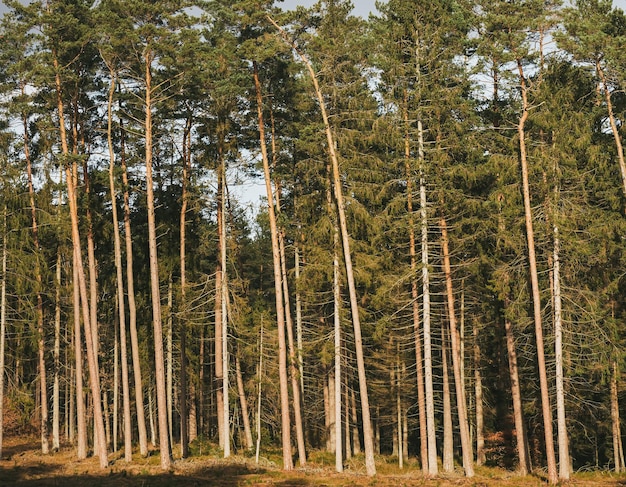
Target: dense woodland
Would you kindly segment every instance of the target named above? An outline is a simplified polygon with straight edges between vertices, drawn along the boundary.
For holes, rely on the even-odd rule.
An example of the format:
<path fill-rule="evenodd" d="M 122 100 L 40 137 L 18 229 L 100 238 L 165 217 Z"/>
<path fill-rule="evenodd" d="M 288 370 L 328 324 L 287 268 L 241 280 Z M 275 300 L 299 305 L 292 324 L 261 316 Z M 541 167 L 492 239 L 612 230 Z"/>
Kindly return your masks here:
<path fill-rule="evenodd" d="M 426 477 L 459 468 L 472 477 L 475 465 L 496 465 L 523 473 L 542 472 L 551 484 L 567 478 L 574 469 L 626 469 L 620 429 L 626 324 L 626 165 L 622 143 L 626 134 L 626 16 L 608 0 L 578 0 L 572 5 L 546 0 L 388 0 L 368 19 L 352 16 L 349 0 L 322 1 L 311 8 L 285 12 L 270 1 L 48 0 L 27 5 L 11 0 L 0 25 L 0 241 L 1 245 L 0 414 L 6 435 L 37 431 L 45 454 L 71 443 L 79 459 L 94 454 L 106 468 L 112 452 L 123 451 L 125 461 L 158 449 L 162 468 L 208 444 L 221 456 L 247 452 L 258 459 L 272 449 L 281 452 L 284 470 L 305 464 L 312 451 L 334 451 L 337 470 L 358 457 L 368 475 L 374 475 L 379 454 L 401 463 L 416 457 Z M 259 212 L 232 187 L 264 181 L 266 192 Z"/>

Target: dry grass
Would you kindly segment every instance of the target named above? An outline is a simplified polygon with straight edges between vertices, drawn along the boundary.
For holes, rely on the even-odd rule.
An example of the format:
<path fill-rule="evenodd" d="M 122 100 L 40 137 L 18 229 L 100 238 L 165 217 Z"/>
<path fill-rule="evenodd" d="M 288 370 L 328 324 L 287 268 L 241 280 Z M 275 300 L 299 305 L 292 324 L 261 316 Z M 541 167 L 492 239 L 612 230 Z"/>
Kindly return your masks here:
<path fill-rule="evenodd" d="M 183 487 L 198 486 L 266 486 L 289 487 L 322 486 L 333 487 L 344 486 L 375 487 L 398 486 L 453 487 L 526 487 L 546 485 L 545 480 L 538 476 L 520 477 L 509 471 L 495 468 L 478 468 L 476 477 L 469 479 L 464 478 L 461 471 L 434 479 L 424 479 L 416 462 L 411 461 L 400 471 L 392 460 L 381 456 L 377 461 L 379 474 L 373 478 L 365 477 L 362 459 L 353 459 L 346 464 L 346 472 L 342 474 L 335 473 L 329 455 L 314 453 L 308 466 L 291 472 L 283 472 L 277 464 L 280 458 L 273 456 L 263 459 L 258 466 L 251 457 L 235 456 L 227 460 L 219 459 L 213 451 L 207 455 L 198 454 L 188 459 L 176 459 L 172 471 L 164 472 L 160 469 L 158 454 L 154 453 L 146 459 L 136 455 L 131 464 L 126 464 L 119 452 L 111 455 L 111 466 L 103 471 L 95 458 L 78 461 L 72 448 L 66 447 L 55 453 L 45 456 L 38 453 L 37 438 L 13 437 L 5 440 L 0 468 L 0 487 L 19 486 L 107 487 L 128 486 L 164 487 L 169 486 Z M 586 487 L 626 486 L 626 476 L 617 476 L 606 472 L 579 473 L 566 485 Z"/>

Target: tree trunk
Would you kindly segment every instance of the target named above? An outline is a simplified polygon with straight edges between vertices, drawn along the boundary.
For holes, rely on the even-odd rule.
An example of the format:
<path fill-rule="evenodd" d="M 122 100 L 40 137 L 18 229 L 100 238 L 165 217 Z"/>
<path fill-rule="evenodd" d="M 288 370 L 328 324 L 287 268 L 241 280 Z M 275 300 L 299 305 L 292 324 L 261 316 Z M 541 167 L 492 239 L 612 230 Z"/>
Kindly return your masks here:
<path fill-rule="evenodd" d="M 95 353 L 95 345 L 93 341 L 93 336 L 87 289 L 82 258 L 81 240 L 79 230 L 77 199 L 75 192 L 75 180 L 70 169 L 70 164 L 68 159 L 69 153 L 67 142 L 60 75 L 56 52 L 53 52 L 53 61 L 55 72 L 55 78 L 60 136 L 66 174 L 70 212 L 74 261 L 77 271 L 76 275 L 79 289 L 81 306 L 85 331 L 87 358 L 89 368 L 90 386 L 94 401 L 94 429 L 97 430 L 98 447 L 93 449 L 98 451 L 101 468 L 106 468 L 108 464 L 107 448 L 101 399 L 98 359 Z"/>
<path fill-rule="evenodd" d="M 411 158 L 407 93 L 405 89 L 404 93 L 405 151 L 405 169 L 407 189 L 407 210 L 409 221 L 409 246 L 411 277 L 411 292 L 413 327 L 415 347 L 417 391 L 418 404 L 420 451 L 420 462 L 424 476 L 428 473 L 428 450 L 425 401 L 424 392 L 424 371 L 422 357 L 422 351 L 419 312 L 419 295 L 417 275 L 417 258 L 415 232 L 415 225 L 413 213 L 413 183 L 412 170 L 410 162 Z"/>
<path fill-rule="evenodd" d="M 342 376 L 341 365 L 341 292 L 339 279 L 340 275 L 339 268 L 339 258 L 337 254 L 338 240 L 338 230 L 335 224 L 334 239 L 333 280 L 334 310 L 334 370 L 335 378 L 334 391 L 329 391 L 334 397 L 334 418 L 335 442 L 334 446 L 335 450 L 335 468 L 337 472 L 343 472 L 343 466 L 342 428 L 341 385 Z"/>
<path fill-rule="evenodd" d="M 443 386 L 443 430 L 442 467 L 443 471 L 448 473 L 454 471 L 454 454 L 452 417 L 449 378 L 448 361 L 448 343 L 447 334 L 444 326 L 442 322 L 442 364 Z"/>
<path fill-rule="evenodd" d="M 434 408 L 434 397 L 432 361 L 431 326 L 430 287 L 429 253 L 428 234 L 428 223 L 424 156 L 423 129 L 421 120 L 418 120 L 418 154 L 420 165 L 420 202 L 421 236 L 422 284 L 422 303 L 423 325 L 424 355 L 424 368 L 426 415 L 426 427 L 428 451 L 428 476 L 434 476 L 438 474 L 436 439 L 436 430 Z"/>
<path fill-rule="evenodd" d="M 224 444 L 223 446 L 224 458 L 230 457 L 230 433 L 229 390 L 229 364 L 228 341 L 228 277 L 226 263 L 227 265 L 226 224 L 226 178 L 225 169 L 222 165 L 223 172 L 221 181 L 222 185 L 222 203 L 221 210 L 222 214 L 221 218 L 222 222 L 220 243 L 221 281 L 220 293 L 221 313 L 221 349 L 222 381 L 222 407 L 223 416 L 222 423 Z"/>
<path fill-rule="evenodd" d="M 126 264 L 127 291 L 129 314 L 129 323 L 134 384 L 138 432 L 140 453 L 143 458 L 148 456 L 148 444 L 143 391 L 143 382 L 141 370 L 139 344 L 136 320 L 136 306 L 134 286 L 133 255 L 132 236 L 130 218 L 130 202 L 129 185 L 125 151 L 125 132 L 120 119 L 121 137 L 121 165 L 124 191 L 123 195 L 124 211 L 124 221 Z"/>
<path fill-rule="evenodd" d="M 7 265 L 7 240 L 8 236 L 7 227 L 7 207 L 5 203 L 3 210 L 2 247 L 2 272 L 0 284 L 0 459 L 2 459 L 3 440 L 4 422 L 3 424 L 4 412 L 4 385 L 5 363 L 5 348 L 6 326 L 6 287 Z"/>
<path fill-rule="evenodd" d="M 74 350 L 75 358 L 76 406 L 77 428 L 77 458 L 80 460 L 87 458 L 87 435 L 85 403 L 83 388 L 83 365 L 81 335 L 80 310 L 80 293 L 78 281 L 78 267 L 73 256 L 73 298 L 74 320 Z"/>
<path fill-rule="evenodd" d="M 476 462 L 478 466 L 484 465 L 486 460 L 484 438 L 484 423 L 483 400 L 482 378 L 481 367 L 481 356 L 480 347 L 478 341 L 478 327 L 476 322 L 474 322 L 473 331 L 473 335 L 474 341 L 473 345 L 474 367 L 475 391 L 476 413 Z"/>
<path fill-rule="evenodd" d="M 262 389 L 263 354 L 263 323 L 261 322 L 260 338 L 259 343 L 259 353 L 258 376 L 257 413 L 256 411 L 256 443 L 255 460 L 258 465 L 259 461 L 261 438 L 261 411 Z"/>
<path fill-rule="evenodd" d="M 516 59 L 519 75 L 522 100 L 522 113 L 517 128 L 519 139 L 521 174 L 522 181 L 529 268 L 532 293 L 535 333 L 540 384 L 541 398 L 548 476 L 548 481 L 552 484 L 558 483 L 553 437 L 552 420 L 545 357 L 541 311 L 540 295 L 536 257 L 528 172 L 528 165 L 526 153 L 525 124 L 529 114 L 529 105 L 527 95 L 526 79 L 523 70 L 521 59 Z"/>
<path fill-rule="evenodd" d="M 362 409 L 362 417 L 365 451 L 365 463 L 367 475 L 372 476 L 376 474 L 376 469 L 374 457 L 374 443 L 370 413 L 365 364 L 364 359 L 360 319 L 352 263 L 352 259 L 341 182 L 338 157 L 335 148 L 335 143 L 326 109 L 325 100 L 318 83 L 317 77 L 310 62 L 286 36 L 286 32 L 268 16 L 270 21 L 281 33 L 288 44 L 294 49 L 305 64 L 313 85 L 316 96 L 318 100 L 324 124 L 329 154 L 332 166 L 334 193 L 337 209 L 344 253 L 344 262 L 349 293 L 355 343 L 355 348 Z"/>
<path fill-rule="evenodd" d="M 153 59 L 151 50 L 147 49 L 145 55 L 145 146 L 146 172 L 146 189 L 148 224 L 148 237 L 151 295 L 154 341 L 155 375 L 157 394 L 157 409 L 161 466 L 162 470 L 169 470 L 171 466 L 171 457 L 168 430 L 167 405 L 167 397 L 164 363 L 162 324 L 157 246 L 152 167 L 152 80 L 151 66 Z"/>
<path fill-rule="evenodd" d="M 167 316 L 166 347 L 166 380 L 167 402 L 168 425 L 169 427 L 168 433 L 170 438 L 170 444 L 174 444 L 173 426 L 174 394 L 173 375 L 173 315 L 173 285 L 172 272 L 170 272 L 168 282 L 167 307 L 168 311 Z"/>
<path fill-rule="evenodd" d="M 569 445 L 566 423 L 565 400 L 564 394 L 563 353 L 562 302 L 560 279 L 560 245 L 558 233 L 558 227 L 554 224 L 553 233 L 553 281 L 554 311 L 555 355 L 556 369 L 555 373 L 556 385 L 557 429 L 558 446 L 559 454 L 559 479 L 565 481 L 569 480 L 570 474 L 570 468 Z"/>
<path fill-rule="evenodd" d="M 235 357 L 236 379 L 241 408 L 241 413 L 244 430 L 245 448 L 250 451 L 253 447 L 253 442 L 248 409 L 248 402 L 246 398 L 244 384 L 240 364 L 239 353 Z"/>
<path fill-rule="evenodd" d="M 620 455 L 621 449 L 621 431 L 619 411 L 618 390 L 618 368 L 617 361 L 613 360 L 612 366 L 610 388 L 611 413 L 614 465 L 614 469 L 617 474 L 624 470 L 624 465 Z"/>
<path fill-rule="evenodd" d="M 109 153 L 109 181 L 112 206 L 112 218 L 114 238 L 114 255 L 116 274 L 117 308 L 118 312 L 119 334 L 121 361 L 122 390 L 124 432 L 124 450 L 126 462 L 132 462 L 132 432 L 129 377 L 127 351 L 126 320 L 121 243 L 117 210 L 117 201 L 114 172 L 115 164 L 115 155 L 112 134 L 113 130 L 112 107 L 116 81 L 115 75 L 111 72 L 112 78 L 108 102 L 108 123 L 107 134 Z M 117 421 L 114 421 L 114 428 L 117 433 Z M 115 439 L 114 443 L 116 448 L 117 443 Z M 117 388 L 115 392 L 117 399 Z"/>
<path fill-rule="evenodd" d="M 192 118 L 188 115 L 183 136 L 183 163 L 182 186 L 180 220 L 180 261 L 181 305 L 180 348 L 180 374 L 181 434 L 181 454 L 182 458 L 186 458 L 189 454 L 189 422 L 187 404 L 188 404 L 186 350 L 187 319 L 186 314 L 187 310 L 186 295 L 186 216 L 188 204 L 188 184 L 190 168 L 191 149 L 190 145 L 191 141 Z"/>
<path fill-rule="evenodd" d="M 265 130 L 263 120 L 263 103 L 257 65 L 255 61 L 254 66 L 254 78 L 257 106 L 257 115 L 259 126 L 259 137 L 261 148 L 268 208 L 272 248 L 278 333 L 279 355 L 279 377 L 281 412 L 283 466 L 284 470 L 293 470 L 293 463 L 291 449 L 291 436 L 290 432 L 291 426 L 289 410 L 289 392 L 287 368 L 287 353 L 285 335 L 285 312 L 283 290 L 281 282 L 282 278 L 279 243 L 273 192 L 271 184 L 271 178 L 265 140 Z"/>
<path fill-rule="evenodd" d="M 39 385 L 40 393 L 40 425 L 41 449 L 43 454 L 49 454 L 48 431 L 48 412 L 47 389 L 45 358 L 44 320 L 42 291 L 43 283 L 41 266 L 40 247 L 38 234 L 37 211 L 35 200 L 35 193 L 33 185 L 32 168 L 29 146 L 28 129 L 28 122 L 25 115 L 23 119 L 24 152 L 26 163 L 29 196 L 30 204 L 34 253 L 35 253 L 35 269 L 34 269 L 37 286 L 36 293 L 36 306 L 38 349 Z"/>
<path fill-rule="evenodd" d="M 55 329 L 53 354 L 54 362 L 53 395 L 53 450 L 58 451 L 60 447 L 60 372 L 61 368 L 60 357 L 61 324 L 61 255 L 59 249 L 57 253 L 55 288 Z"/>
<path fill-rule="evenodd" d="M 451 350 L 456 394 L 456 401 L 461 441 L 463 464 L 466 477 L 471 477 L 474 475 L 472 446 L 469 430 L 465 389 L 461 372 L 461 363 L 463 359 L 460 352 L 460 342 L 458 329 L 456 324 L 455 307 L 448 242 L 447 224 L 445 219 L 442 215 L 440 222 L 442 237 L 442 245 L 447 298 L 450 333 Z"/>

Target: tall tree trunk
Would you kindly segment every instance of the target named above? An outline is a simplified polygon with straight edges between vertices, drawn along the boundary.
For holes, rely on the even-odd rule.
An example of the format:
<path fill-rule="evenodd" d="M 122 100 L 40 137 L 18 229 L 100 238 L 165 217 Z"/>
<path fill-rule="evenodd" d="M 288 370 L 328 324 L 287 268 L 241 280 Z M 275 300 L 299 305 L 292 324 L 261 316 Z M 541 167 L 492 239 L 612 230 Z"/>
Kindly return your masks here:
<path fill-rule="evenodd" d="M 113 97 L 115 92 L 116 80 L 114 73 L 111 73 L 112 79 L 109 92 L 108 107 L 108 116 L 107 137 L 109 153 L 109 182 L 112 207 L 112 218 L 114 238 L 114 256 L 116 272 L 116 281 L 117 301 L 121 362 L 122 390 L 124 433 L 124 450 L 126 462 L 132 462 L 132 432 L 129 377 L 127 351 L 126 320 L 121 241 L 117 208 L 117 193 L 115 187 L 115 177 L 114 173 L 115 163 L 115 153 L 113 143 L 113 120 L 112 115 Z M 117 432 L 117 422 L 114 420 L 114 428 Z M 117 398 L 117 389 L 115 393 Z"/>
<path fill-rule="evenodd" d="M 521 59 L 517 58 L 517 62 L 522 100 L 522 114 L 519 120 L 517 129 L 519 140 L 520 160 L 525 219 L 530 279 L 531 283 L 536 344 L 541 396 L 542 411 L 548 472 L 548 481 L 552 484 L 558 483 L 552 424 L 552 415 L 550 403 L 545 356 L 541 311 L 541 304 L 535 248 L 535 244 L 529 183 L 527 158 L 526 151 L 525 126 L 529 113 L 526 79 L 524 73 Z"/>
<path fill-rule="evenodd" d="M 286 41 L 297 53 L 305 65 L 312 81 L 321 112 L 325 129 L 328 149 L 332 167 L 334 192 L 338 215 L 344 254 L 344 262 L 349 293 L 353 327 L 354 331 L 355 346 L 362 410 L 362 418 L 365 452 L 365 461 L 366 471 L 369 476 L 376 475 L 376 469 L 374 455 L 374 445 L 365 366 L 363 350 L 361 327 L 352 262 L 352 257 L 346 219 L 344 199 L 342 191 L 338 157 L 336 152 L 334 139 L 326 109 L 325 101 L 314 70 L 309 60 L 298 50 L 296 45 L 288 39 L 284 30 L 268 16 L 269 21 L 280 31 Z"/>
<path fill-rule="evenodd" d="M 168 311 L 167 316 L 166 343 L 166 379 L 168 427 L 169 426 L 168 432 L 170 439 L 170 444 L 174 443 L 173 423 L 174 400 L 174 394 L 173 337 L 173 282 L 172 273 L 170 270 L 168 282 L 167 307 Z"/>
<path fill-rule="evenodd" d="M 148 445 L 143 388 L 143 383 L 140 360 L 139 342 L 137 330 L 135 291 L 134 290 L 133 251 L 130 217 L 130 202 L 129 185 L 125 149 L 125 132 L 120 119 L 121 160 L 122 178 L 123 185 L 124 225 L 125 241 L 127 294 L 129 313 L 129 326 L 131 342 L 131 348 L 137 420 L 140 453 L 142 457 L 148 456 Z"/>
<path fill-rule="evenodd" d="M 218 161 L 217 220 L 218 242 L 218 251 L 219 257 L 216 269 L 215 286 L 215 307 L 214 311 L 215 317 L 214 348 L 214 369 L 216 385 L 216 401 L 218 436 L 218 440 L 220 448 L 224 449 L 225 438 L 224 431 L 224 405 L 222 383 L 223 383 L 222 342 L 222 278 L 222 250 L 223 245 L 222 240 L 225 239 L 225 222 L 223 218 L 224 213 L 222 209 L 225 204 L 222 179 L 225 175 L 224 162 L 221 145 L 218 145 L 219 162 Z"/>
<path fill-rule="evenodd" d="M 553 228 L 553 282 L 554 310 L 555 356 L 556 368 L 555 372 L 556 386 L 557 428 L 558 447 L 559 453 L 559 479 L 566 482 L 570 476 L 570 463 L 568 433 L 567 434 L 564 389 L 563 354 L 562 298 L 561 294 L 560 273 L 560 245 L 558 233 L 558 226 L 555 224 Z"/>
<path fill-rule="evenodd" d="M 55 329 L 53 355 L 54 363 L 53 394 L 53 450 L 58 451 L 60 447 L 60 372 L 61 368 L 60 357 L 61 327 L 61 258 L 60 249 L 57 249 L 57 256 L 55 286 Z"/>
<path fill-rule="evenodd" d="M 7 227 L 7 207 L 5 203 L 3 210 L 2 245 L 2 272 L 0 284 L 0 459 L 2 459 L 3 439 L 4 425 L 3 421 L 4 415 L 4 385 L 5 363 L 6 320 L 6 295 L 7 255 L 7 240 L 8 236 Z"/>
<path fill-rule="evenodd" d="M 412 173 L 409 129 L 408 98 L 406 89 L 403 94 L 404 100 L 404 111 L 405 133 L 404 137 L 405 147 L 405 169 L 407 189 L 407 210 L 409 221 L 409 246 L 411 277 L 411 295 L 414 339 L 415 345 L 417 391 L 418 403 L 420 454 L 420 459 L 423 475 L 428 474 L 428 450 L 425 401 L 424 392 L 424 370 L 423 366 L 419 311 L 419 295 L 417 273 L 417 259 L 414 216 L 413 215 L 413 180 Z"/>
<path fill-rule="evenodd" d="M 443 386 L 443 436 L 442 459 L 442 467 L 443 471 L 448 473 L 454 471 L 454 459 L 453 430 L 451 404 L 449 380 L 448 353 L 448 344 L 449 342 L 445 328 L 442 322 L 442 364 Z"/>
<path fill-rule="evenodd" d="M 32 167 L 29 147 L 28 126 L 28 121 L 24 114 L 23 119 L 24 152 L 26 163 L 29 195 L 31 215 L 33 243 L 35 258 L 36 298 L 36 310 L 38 345 L 38 358 L 40 401 L 40 425 L 41 449 L 43 454 L 49 454 L 48 429 L 48 412 L 47 389 L 45 357 L 44 317 L 42 291 L 43 283 L 40 252 L 41 252 L 38 234 L 37 211 L 35 200 L 35 193 L 33 184 Z M 24 93 L 24 87 L 21 92 Z"/>
<path fill-rule="evenodd" d="M 77 201 L 75 190 L 76 183 L 71 171 L 68 158 L 69 154 L 66 132 L 61 82 L 57 54 L 53 51 L 53 63 L 55 71 L 55 79 L 60 136 L 66 174 L 70 212 L 74 261 L 78 271 L 76 275 L 78 282 L 86 341 L 87 359 L 89 367 L 90 386 L 93 397 L 94 413 L 94 429 L 97 430 L 98 448 L 93 449 L 98 451 L 101 468 L 106 468 L 108 464 L 107 448 L 101 399 L 98 359 L 95 353 L 95 345 L 93 341 L 93 336 L 87 289 L 82 258 L 82 253 L 79 229 Z"/>
<path fill-rule="evenodd" d="M 339 263 L 339 258 L 337 253 L 338 243 L 338 230 L 335 224 L 334 235 L 333 281 L 334 311 L 334 372 L 335 378 L 334 391 L 329 391 L 334 397 L 334 418 L 335 442 L 334 446 L 335 450 L 335 468 L 337 472 L 343 472 L 343 466 L 342 428 L 341 385 L 342 376 L 341 365 L 341 297 Z"/>
<path fill-rule="evenodd" d="M 450 333 L 451 349 L 456 396 L 457 413 L 458 417 L 461 441 L 463 464 L 466 477 L 471 477 L 474 475 L 472 446 L 467 415 L 467 408 L 464 383 L 463 383 L 461 371 L 461 363 L 463 359 L 460 352 L 460 341 L 459 334 L 456 322 L 454 297 L 451 270 L 448 239 L 447 226 L 445 218 L 441 215 L 440 224 L 442 236 L 442 244 L 444 268 L 446 283 L 446 288 Z"/>
<path fill-rule="evenodd" d="M 401 380 L 400 357 L 399 344 L 397 344 L 396 382 L 395 386 L 396 392 L 397 434 L 398 454 L 398 463 L 399 469 L 403 469 L 404 455 L 403 430 L 403 414 L 401 394 Z"/>
<path fill-rule="evenodd" d="M 148 224 L 148 237 L 151 295 L 154 341 L 155 375 L 157 394 L 157 410 L 159 430 L 159 439 L 161 466 L 162 470 L 169 470 L 171 466 L 171 457 L 168 431 L 167 402 L 165 379 L 161 306 L 160 297 L 159 272 L 154 201 L 154 194 L 152 170 L 152 78 L 151 67 L 153 60 L 153 55 L 149 47 L 145 53 L 145 149 L 146 171 L 146 189 Z"/>
<path fill-rule="evenodd" d="M 420 164 L 420 208 L 421 242 L 422 282 L 422 303 L 423 325 L 424 355 L 424 368 L 426 415 L 426 428 L 428 451 L 428 476 L 436 476 L 438 472 L 436 440 L 436 430 L 434 408 L 434 397 L 432 361 L 431 325 L 430 285 L 428 226 L 424 152 L 422 120 L 418 120 L 418 156 Z"/>
<path fill-rule="evenodd" d="M 189 453 L 189 422 L 187 406 L 188 402 L 186 357 L 187 313 L 186 290 L 187 286 L 186 279 L 186 216 L 188 204 L 188 184 L 190 168 L 191 149 L 190 145 L 191 139 L 192 117 L 188 115 L 183 136 L 183 163 L 182 186 L 180 218 L 180 251 L 179 255 L 180 261 L 181 305 L 181 314 L 180 363 L 180 374 L 181 436 L 181 457 L 186 458 Z"/>
<path fill-rule="evenodd" d="M 261 322 L 260 338 L 259 343 L 259 353 L 258 376 L 257 380 L 258 382 L 257 407 L 256 418 L 256 443 L 255 460 L 258 465 L 259 462 L 260 449 L 261 441 L 261 416 L 262 384 L 263 360 L 263 334 L 264 330 L 263 326 L 263 322 Z"/>
<path fill-rule="evenodd" d="M 83 390 L 83 359 L 82 355 L 80 305 L 80 291 L 78 281 L 78 268 L 73 255 L 73 299 L 74 321 L 74 343 L 75 365 L 76 399 L 77 435 L 77 458 L 80 460 L 87 458 L 87 432 L 85 404 L 85 398 Z"/>
<path fill-rule="evenodd" d="M 300 286 L 300 263 L 301 259 L 300 254 L 300 246 L 296 243 L 294 252 L 296 289 L 295 293 L 296 303 L 296 323 L 297 345 L 297 356 L 300 381 L 300 391 L 304 400 L 305 395 L 304 385 L 303 342 L 303 338 L 302 334 L 303 330 L 302 307 L 302 302 Z"/>
<path fill-rule="evenodd" d="M 226 180 L 225 167 L 222 166 L 223 173 L 221 180 L 222 187 L 221 190 L 222 195 L 221 218 L 222 222 L 220 244 L 221 280 L 220 292 L 221 314 L 221 355 L 222 377 L 222 410 L 223 416 L 222 420 L 223 436 L 224 442 L 223 446 L 224 458 L 230 457 L 230 438 L 229 385 L 229 364 L 228 341 L 228 277 L 226 263 L 227 265 L 227 247 L 226 242 L 227 238 L 226 227 Z"/>
<path fill-rule="evenodd" d="M 281 282 L 282 278 L 279 243 L 274 201 L 269 164 L 265 139 L 265 130 L 263 120 L 263 103 L 257 65 L 255 61 L 253 74 L 256 94 L 257 108 L 257 117 L 259 125 L 259 137 L 262 155 L 266 191 L 268 202 L 268 212 L 270 227 L 274 275 L 278 333 L 279 355 L 279 373 L 281 416 L 283 460 L 283 469 L 288 470 L 293 470 L 293 463 L 291 451 L 291 436 L 290 432 L 291 426 L 289 408 L 289 392 L 287 368 L 287 353 L 285 335 L 285 312 L 283 290 Z"/>

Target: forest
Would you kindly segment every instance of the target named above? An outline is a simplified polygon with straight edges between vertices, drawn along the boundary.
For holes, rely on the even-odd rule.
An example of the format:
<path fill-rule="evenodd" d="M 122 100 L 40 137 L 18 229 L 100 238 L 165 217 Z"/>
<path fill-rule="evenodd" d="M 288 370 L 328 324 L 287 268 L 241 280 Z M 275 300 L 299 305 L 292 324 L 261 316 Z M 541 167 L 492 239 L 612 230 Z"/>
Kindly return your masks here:
<path fill-rule="evenodd" d="M 626 166 L 623 143 L 626 132 L 626 15 L 609 0 L 388 0 L 366 19 L 353 15 L 350 0 L 320 1 L 310 8 L 285 10 L 271 0 L 45 0 L 28 3 L 8 0 L 0 25 L 0 459 L 4 437 L 35 434 L 44 455 L 70 444 L 78 460 L 93 456 L 104 470 L 118 451 L 125 462 L 155 454 L 163 471 L 204 447 L 222 458 L 241 453 L 257 460 L 275 451 L 285 471 L 306 465 L 312 455 L 327 452 L 339 473 L 353 460 L 370 477 L 384 456 L 402 467 L 414 459 L 426 479 L 455 471 L 472 478 L 477 467 L 490 465 L 560 483 L 579 470 L 625 471 L 621 424 L 626 396 L 622 387 L 626 363 Z"/>

